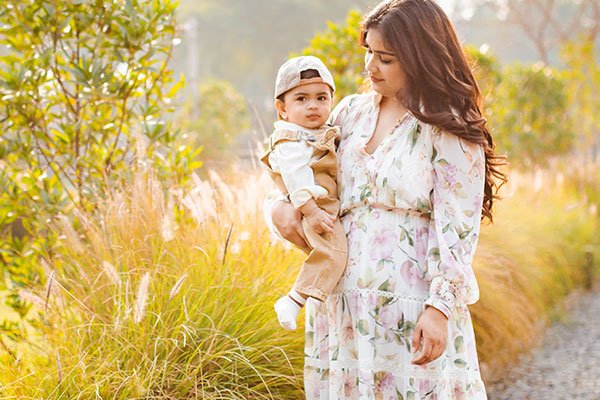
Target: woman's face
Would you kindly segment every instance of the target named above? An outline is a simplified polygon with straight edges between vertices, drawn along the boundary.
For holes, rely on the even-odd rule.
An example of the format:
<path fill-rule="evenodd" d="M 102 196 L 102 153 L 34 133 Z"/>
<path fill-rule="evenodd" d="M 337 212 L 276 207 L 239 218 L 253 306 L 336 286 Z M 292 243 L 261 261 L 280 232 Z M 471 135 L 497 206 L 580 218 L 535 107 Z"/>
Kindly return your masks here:
<path fill-rule="evenodd" d="M 365 41 L 366 52 L 365 57 L 365 66 L 372 84 L 373 89 L 385 97 L 394 97 L 405 88 L 406 76 L 398 60 L 392 50 L 388 48 L 379 29 L 368 29 Z"/>

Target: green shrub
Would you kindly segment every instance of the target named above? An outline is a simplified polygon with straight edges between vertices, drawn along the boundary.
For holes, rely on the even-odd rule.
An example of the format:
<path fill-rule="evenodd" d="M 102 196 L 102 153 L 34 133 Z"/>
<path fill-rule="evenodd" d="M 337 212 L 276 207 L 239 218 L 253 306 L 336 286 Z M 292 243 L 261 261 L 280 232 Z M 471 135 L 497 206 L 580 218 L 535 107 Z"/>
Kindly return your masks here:
<path fill-rule="evenodd" d="M 17 288 L 40 281 L 39 259 L 52 260 L 52 244 L 58 239 L 48 227 L 58 215 L 70 215 L 75 207 L 88 211 L 94 209 L 105 188 L 126 183 L 137 166 L 152 165 L 164 181 L 179 182 L 189 175 L 193 154 L 188 146 L 179 147 L 177 133 L 164 118 L 170 102 L 184 81 L 175 84 L 168 66 L 174 42 L 178 41 L 175 14 L 176 3 L 169 0 L 143 1 L 134 0 L 102 2 L 89 0 L 71 1 L 34 0 L 25 2 L 5 1 L 0 10 L 0 45 L 9 47 L 9 53 L 0 57 L 0 131 L 0 266 L 5 279 L 0 288 L 12 290 L 11 303 L 17 310 L 20 306 Z"/>

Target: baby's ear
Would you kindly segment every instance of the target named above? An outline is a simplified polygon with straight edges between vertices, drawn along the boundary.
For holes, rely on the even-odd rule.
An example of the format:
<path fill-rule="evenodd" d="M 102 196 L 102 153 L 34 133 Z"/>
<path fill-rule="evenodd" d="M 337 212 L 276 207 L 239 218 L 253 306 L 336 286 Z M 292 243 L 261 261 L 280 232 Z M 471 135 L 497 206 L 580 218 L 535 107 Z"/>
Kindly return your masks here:
<path fill-rule="evenodd" d="M 280 100 L 281 99 L 276 99 L 274 104 L 278 114 L 279 118 L 284 119 L 288 118 L 287 117 L 286 108 L 284 101 Z"/>

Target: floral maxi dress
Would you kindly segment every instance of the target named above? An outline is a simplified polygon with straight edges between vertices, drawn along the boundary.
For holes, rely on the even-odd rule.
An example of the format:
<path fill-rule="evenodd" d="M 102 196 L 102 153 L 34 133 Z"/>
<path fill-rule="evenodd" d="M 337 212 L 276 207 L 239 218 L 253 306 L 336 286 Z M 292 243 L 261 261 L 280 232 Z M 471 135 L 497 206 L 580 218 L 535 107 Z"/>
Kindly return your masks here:
<path fill-rule="evenodd" d="M 342 136 L 338 151 L 338 188 L 341 204 L 341 221 L 347 234 L 349 253 L 347 268 L 334 293 L 323 303 L 310 299 L 306 308 L 305 368 L 306 399 L 348 399 L 415 400 L 486 399 L 485 388 L 480 376 L 473 327 L 467 305 L 477 301 L 479 294 L 471 263 L 478 239 L 483 196 L 485 161 L 483 149 L 419 121 L 409 112 L 371 154 L 366 153 L 365 146 L 375 129 L 381 96 L 373 93 L 345 97 L 332 113 L 332 122 L 341 127 Z M 437 359 L 422 366 L 412 365 L 411 340 L 414 326 L 427 304 L 436 307 L 449 317 L 447 350 Z"/>

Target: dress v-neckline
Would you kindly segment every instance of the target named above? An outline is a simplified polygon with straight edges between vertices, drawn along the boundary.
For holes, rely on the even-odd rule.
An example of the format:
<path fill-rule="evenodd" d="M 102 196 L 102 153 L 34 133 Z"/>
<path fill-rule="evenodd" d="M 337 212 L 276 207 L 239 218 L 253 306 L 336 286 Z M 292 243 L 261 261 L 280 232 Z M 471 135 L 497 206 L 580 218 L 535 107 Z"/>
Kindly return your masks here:
<path fill-rule="evenodd" d="M 400 117 L 397 119 L 396 123 L 392 129 L 384 135 L 380 142 L 376 146 L 370 154 L 366 149 L 367 146 L 372 139 L 374 135 L 377 128 L 377 122 L 379 118 L 380 108 L 378 108 L 372 128 L 370 129 L 371 133 L 363 143 L 362 148 L 363 152 L 370 158 L 372 158 L 382 146 L 386 140 L 388 136 L 391 136 L 405 121 L 410 113 L 408 110 Z"/>

